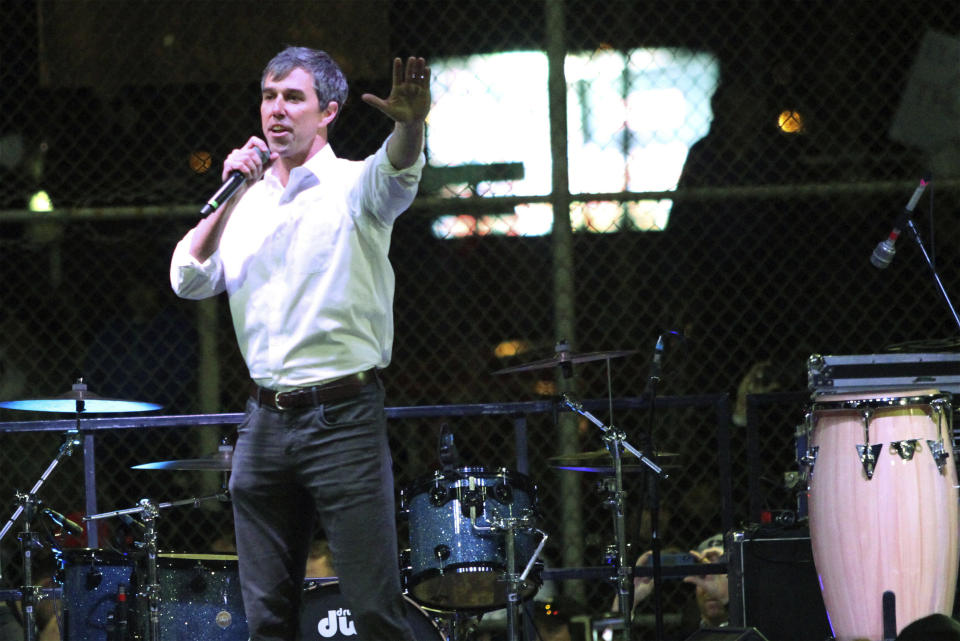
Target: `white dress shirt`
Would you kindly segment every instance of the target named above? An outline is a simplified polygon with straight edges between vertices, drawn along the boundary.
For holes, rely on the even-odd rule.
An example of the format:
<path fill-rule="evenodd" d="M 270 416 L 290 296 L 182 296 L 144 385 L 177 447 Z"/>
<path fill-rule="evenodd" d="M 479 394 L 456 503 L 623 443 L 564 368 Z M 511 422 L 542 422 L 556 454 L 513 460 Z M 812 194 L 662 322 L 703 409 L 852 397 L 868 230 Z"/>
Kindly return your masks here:
<path fill-rule="evenodd" d="M 423 153 L 412 167 L 396 171 L 386 155 L 386 141 L 376 153 L 362 161 L 339 159 L 328 144 L 303 165 L 292 170 L 285 189 L 271 168 L 243 194 L 225 225 L 217 251 L 201 264 L 189 252 L 193 229 L 177 245 L 171 262 L 170 281 L 178 296 L 199 300 L 226 291 L 239 346 L 253 380 L 262 386 L 281 391 L 316 384 L 375 367 L 387 367 L 392 353 L 394 276 L 388 257 L 393 222 L 413 201 L 425 159 Z"/>

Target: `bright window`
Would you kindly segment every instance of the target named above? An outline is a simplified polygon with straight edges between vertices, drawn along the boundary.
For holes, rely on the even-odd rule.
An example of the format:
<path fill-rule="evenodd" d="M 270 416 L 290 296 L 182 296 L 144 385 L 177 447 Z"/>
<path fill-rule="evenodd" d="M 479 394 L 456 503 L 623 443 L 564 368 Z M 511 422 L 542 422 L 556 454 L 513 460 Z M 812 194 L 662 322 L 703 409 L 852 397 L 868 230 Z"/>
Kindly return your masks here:
<path fill-rule="evenodd" d="M 707 133 L 712 117 L 709 104 L 718 80 L 718 63 L 712 54 L 672 48 L 650 48 L 622 52 L 606 49 L 566 57 L 570 192 L 575 194 L 629 191 L 667 191 L 675 188 L 690 147 Z M 423 181 L 434 193 L 449 197 L 537 196 L 549 194 L 551 186 L 546 54 L 540 52 L 511 52 L 432 60 L 434 105 L 428 120 L 428 166 Z M 668 223 L 671 200 L 574 203 L 570 211 L 575 230 L 602 233 L 623 229 L 662 230 Z M 446 238 L 480 235 L 544 235 L 552 229 L 552 212 L 549 204 L 530 204 L 499 214 L 483 216 L 455 215 L 438 217 L 433 226 L 435 236 Z"/>

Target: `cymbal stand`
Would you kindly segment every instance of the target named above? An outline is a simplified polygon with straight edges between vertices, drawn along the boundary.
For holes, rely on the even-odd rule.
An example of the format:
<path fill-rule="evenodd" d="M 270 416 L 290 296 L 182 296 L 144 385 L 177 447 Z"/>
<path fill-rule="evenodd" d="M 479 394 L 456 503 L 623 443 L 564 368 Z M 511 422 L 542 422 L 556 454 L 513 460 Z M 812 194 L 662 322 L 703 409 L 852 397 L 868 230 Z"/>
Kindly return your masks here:
<path fill-rule="evenodd" d="M 611 425 L 607 426 L 588 411 L 583 408 L 582 404 L 572 399 L 565 393 L 561 398 L 563 403 L 569 408 L 587 419 L 601 430 L 604 442 L 613 459 L 614 467 L 614 488 L 609 501 L 614 513 L 615 542 L 617 547 L 617 574 L 615 578 L 617 586 L 619 608 L 624 617 L 623 638 L 629 640 L 631 635 L 631 613 L 630 593 L 632 573 L 626 562 L 626 533 L 622 471 L 622 450 L 630 452 L 642 462 L 659 478 L 668 478 L 664 470 L 642 452 L 627 442 L 625 433 Z"/>
<path fill-rule="evenodd" d="M 146 498 L 140 500 L 138 507 L 123 509 L 84 517 L 85 522 L 94 520 L 140 513 L 144 529 L 144 547 L 147 558 L 147 584 L 143 592 L 136 596 L 146 598 L 149 615 L 147 637 L 147 641 L 160 641 L 159 608 L 161 599 L 157 568 L 158 540 L 156 524 L 160 509 L 188 505 L 198 507 L 201 502 L 213 499 L 223 502 L 229 501 L 229 494 L 225 489 L 216 494 L 203 497 L 197 497 L 170 502 L 156 503 Z"/>
<path fill-rule="evenodd" d="M 495 532 L 505 532 L 505 579 L 507 586 L 507 615 L 508 641 L 520 641 L 518 623 L 521 591 L 534 565 L 546 542 L 548 535 L 533 524 L 533 509 L 524 510 L 520 516 L 488 521 L 489 525 L 477 525 L 476 507 L 471 506 L 471 528 L 479 535 L 485 535 Z M 518 529 L 538 532 L 542 538 L 521 574 L 516 573 L 516 552 L 515 537 Z"/>
<path fill-rule="evenodd" d="M 148 499 L 144 498 L 140 502 L 143 523 L 145 527 L 144 541 L 147 558 L 147 584 L 145 589 L 148 607 L 148 640 L 153 641 L 159 641 L 160 636 L 159 623 L 160 588 L 158 580 L 157 563 L 157 556 L 158 552 L 156 522 L 159 516 L 159 506 Z"/>
<path fill-rule="evenodd" d="M 41 549 L 43 545 L 32 530 L 32 524 L 41 503 L 35 496 L 54 470 L 64 458 L 71 455 L 80 442 L 78 430 L 68 430 L 56 456 L 44 471 L 28 493 L 16 493 L 16 501 L 17 507 L 0 532 L 1 542 L 20 516 L 24 514 L 24 526 L 19 535 L 21 558 L 23 570 L 22 605 L 24 615 L 25 641 L 36 641 L 35 614 L 34 608 L 40 588 L 34 585 L 32 560 L 34 551 Z"/>

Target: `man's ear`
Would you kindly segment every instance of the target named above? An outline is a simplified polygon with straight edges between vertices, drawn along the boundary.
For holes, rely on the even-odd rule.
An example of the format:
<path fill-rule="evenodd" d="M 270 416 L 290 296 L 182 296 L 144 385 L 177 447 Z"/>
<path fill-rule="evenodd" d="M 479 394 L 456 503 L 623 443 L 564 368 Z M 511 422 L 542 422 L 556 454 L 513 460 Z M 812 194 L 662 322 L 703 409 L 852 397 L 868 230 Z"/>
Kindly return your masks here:
<path fill-rule="evenodd" d="M 322 112 L 324 115 L 320 123 L 320 127 L 328 127 L 331 122 L 336 118 L 339 110 L 339 104 L 334 101 L 330 101 L 324 111 Z"/>

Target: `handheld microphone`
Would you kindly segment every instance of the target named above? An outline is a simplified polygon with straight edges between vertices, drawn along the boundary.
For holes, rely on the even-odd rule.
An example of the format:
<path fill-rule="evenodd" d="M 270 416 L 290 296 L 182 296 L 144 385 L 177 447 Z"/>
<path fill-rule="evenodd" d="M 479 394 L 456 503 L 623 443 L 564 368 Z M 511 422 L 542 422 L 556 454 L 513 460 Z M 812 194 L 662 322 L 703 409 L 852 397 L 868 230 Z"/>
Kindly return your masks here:
<path fill-rule="evenodd" d="M 884 269 L 890 265 L 896 253 L 895 244 L 902 230 L 909 222 L 909 218 L 931 178 L 927 173 L 921 180 L 903 211 L 897 218 L 893 228 L 888 238 L 880 242 L 874 250 L 870 258 L 870 263 L 879 269 Z"/>
<path fill-rule="evenodd" d="M 79 536 L 83 533 L 83 527 L 60 513 L 48 508 L 44 508 L 43 513 L 53 521 L 58 526 L 63 529 L 69 530 L 71 534 Z"/>
<path fill-rule="evenodd" d="M 235 195 L 246 179 L 243 173 L 238 170 L 234 170 L 229 175 L 227 179 L 202 208 L 200 212 L 201 216 L 206 216 L 213 212 Z M 262 162 L 265 164 L 269 161 L 270 153 L 258 148 L 256 148 Z"/>

